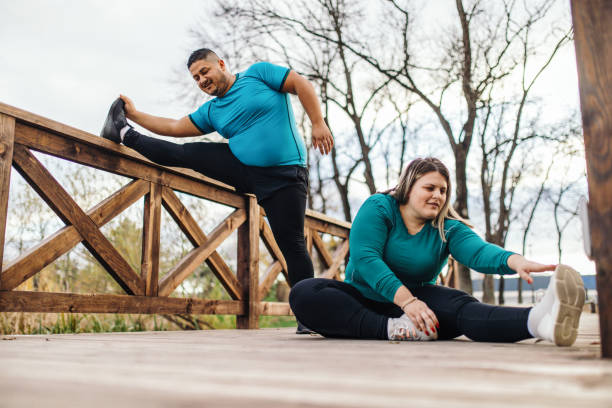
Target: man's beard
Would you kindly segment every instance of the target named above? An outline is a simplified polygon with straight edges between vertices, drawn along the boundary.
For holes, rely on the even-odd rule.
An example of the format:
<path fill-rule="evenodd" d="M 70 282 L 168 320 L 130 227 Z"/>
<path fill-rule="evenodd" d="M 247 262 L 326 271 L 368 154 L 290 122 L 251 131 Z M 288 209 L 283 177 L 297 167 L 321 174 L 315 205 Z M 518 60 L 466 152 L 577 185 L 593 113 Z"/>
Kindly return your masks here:
<path fill-rule="evenodd" d="M 223 79 L 219 81 L 218 84 L 215 84 L 215 89 L 213 93 L 211 93 L 211 95 L 217 97 L 222 95 L 225 93 L 227 82 L 225 79 Z"/>

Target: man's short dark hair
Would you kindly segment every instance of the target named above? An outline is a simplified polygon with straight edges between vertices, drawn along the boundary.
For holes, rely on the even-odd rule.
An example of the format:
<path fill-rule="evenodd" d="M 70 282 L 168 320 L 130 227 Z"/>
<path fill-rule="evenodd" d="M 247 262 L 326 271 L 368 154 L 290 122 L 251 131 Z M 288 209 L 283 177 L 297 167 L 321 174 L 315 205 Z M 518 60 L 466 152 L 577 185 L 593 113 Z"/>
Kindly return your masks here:
<path fill-rule="evenodd" d="M 209 59 L 219 60 L 219 58 L 217 54 L 213 51 L 207 48 L 202 48 L 195 51 L 193 51 L 188 60 L 187 65 L 188 68 L 195 62 L 199 60 L 211 60 Z"/>

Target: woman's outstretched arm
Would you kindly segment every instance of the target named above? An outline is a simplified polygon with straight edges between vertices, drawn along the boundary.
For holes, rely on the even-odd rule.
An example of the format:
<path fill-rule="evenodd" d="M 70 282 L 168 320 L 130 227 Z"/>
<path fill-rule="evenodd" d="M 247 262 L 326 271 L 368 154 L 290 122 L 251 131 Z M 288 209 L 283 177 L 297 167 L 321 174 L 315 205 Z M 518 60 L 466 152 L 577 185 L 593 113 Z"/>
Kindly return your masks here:
<path fill-rule="evenodd" d="M 527 260 L 523 256 L 506 250 L 494 244 L 486 242 L 471 229 L 464 224 L 458 221 L 452 221 L 446 235 L 450 253 L 459 262 L 479 272 L 487 274 L 510 274 L 517 273 L 523 279 L 531 284 L 532 280 L 529 274 L 535 272 L 551 271 L 555 269 L 556 265 L 550 265 L 542 264 Z"/>
<path fill-rule="evenodd" d="M 531 284 L 533 280 L 530 275 L 530 273 L 535 272 L 554 271 L 557 265 L 553 264 L 542 264 L 528 260 L 521 255 L 517 254 L 513 254 L 507 259 L 507 263 L 510 268 L 517 272 L 520 277 L 526 281 Z"/>

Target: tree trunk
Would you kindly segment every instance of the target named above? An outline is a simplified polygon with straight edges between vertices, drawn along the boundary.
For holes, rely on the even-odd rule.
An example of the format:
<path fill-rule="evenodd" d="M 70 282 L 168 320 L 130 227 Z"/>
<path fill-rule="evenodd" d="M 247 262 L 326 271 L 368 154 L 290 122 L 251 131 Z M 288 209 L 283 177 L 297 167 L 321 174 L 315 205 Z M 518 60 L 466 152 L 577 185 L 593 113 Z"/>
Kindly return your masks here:
<path fill-rule="evenodd" d="M 505 303 L 504 295 L 505 285 L 505 281 L 503 275 L 500 275 L 499 277 L 499 281 L 498 300 L 498 304 L 500 305 L 504 305 Z"/>
<path fill-rule="evenodd" d="M 467 185 L 466 162 L 468 151 L 458 144 L 454 150 L 455 162 L 455 169 L 456 195 L 454 207 L 461 217 L 465 218 L 469 218 L 468 209 L 468 194 Z"/>
<path fill-rule="evenodd" d="M 340 178 L 340 171 L 338 167 L 337 160 L 336 149 L 332 148 L 331 156 L 334 174 L 333 175 L 333 179 L 339 193 L 342 204 L 344 216 L 346 221 L 351 221 L 351 212 L 349 199 L 348 194 L 348 179 L 346 185 L 343 184 Z"/>
<path fill-rule="evenodd" d="M 495 304 L 494 289 L 494 282 L 493 275 L 485 275 L 482 283 L 483 291 L 483 297 L 482 302 L 490 304 Z"/>
<path fill-rule="evenodd" d="M 457 267 L 456 271 L 457 275 L 458 289 L 459 289 L 467 293 L 472 294 L 473 292 L 472 279 L 471 281 L 470 269 L 464 265 L 458 262 L 456 263 Z"/>
<path fill-rule="evenodd" d="M 469 217 L 468 212 L 468 204 L 467 199 L 468 195 L 467 188 L 466 162 L 467 150 L 460 145 L 456 145 L 454 150 L 455 162 L 456 197 L 454 207 L 460 216 L 467 219 Z M 470 294 L 473 293 L 472 281 L 469 268 L 459 263 L 458 264 L 457 272 L 459 289 Z"/>

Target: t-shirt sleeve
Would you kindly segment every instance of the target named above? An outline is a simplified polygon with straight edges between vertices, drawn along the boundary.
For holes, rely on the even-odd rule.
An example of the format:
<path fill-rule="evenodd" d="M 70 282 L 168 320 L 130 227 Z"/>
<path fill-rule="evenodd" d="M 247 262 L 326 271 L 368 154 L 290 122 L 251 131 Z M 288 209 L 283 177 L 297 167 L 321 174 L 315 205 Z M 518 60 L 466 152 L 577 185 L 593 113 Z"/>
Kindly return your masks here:
<path fill-rule="evenodd" d="M 390 302 L 392 303 L 396 292 L 403 284 L 388 266 L 383 259 L 384 248 L 390 231 L 392 227 L 392 213 L 384 196 L 380 195 L 373 195 L 364 202 L 357 214 L 352 224 L 349 241 L 350 245 L 351 260 L 354 261 L 355 271 L 358 278 Z"/>
<path fill-rule="evenodd" d="M 451 255 L 459 262 L 479 272 L 487 274 L 513 274 L 517 272 L 508 267 L 507 260 L 513 253 L 502 248 L 496 245 L 485 241 L 468 226 L 459 221 L 452 220 L 444 223 L 449 226 L 445 233 Z"/>
<path fill-rule="evenodd" d="M 257 77 L 272 89 L 280 92 L 290 71 L 289 68 L 265 62 L 258 62 L 248 68 L 245 74 L 251 76 Z"/>
<path fill-rule="evenodd" d="M 195 111 L 188 116 L 194 125 L 204 134 L 212 133 L 216 130 L 213 126 L 210 120 L 210 101 L 208 101 Z"/>

